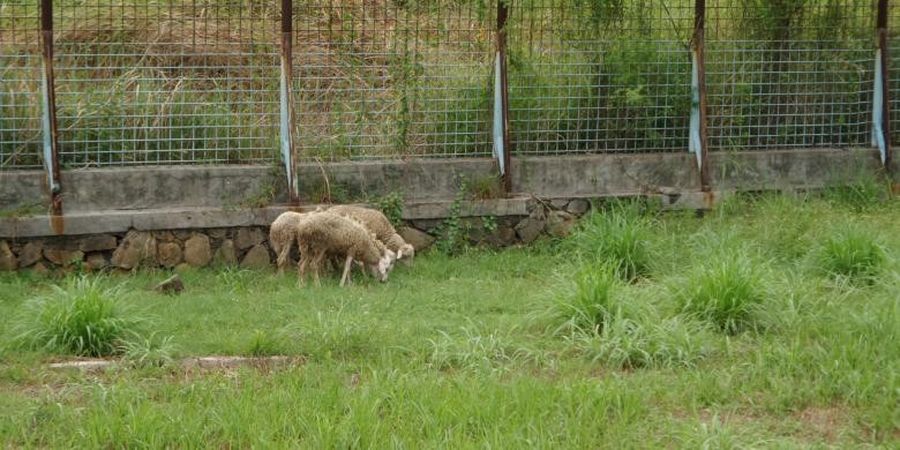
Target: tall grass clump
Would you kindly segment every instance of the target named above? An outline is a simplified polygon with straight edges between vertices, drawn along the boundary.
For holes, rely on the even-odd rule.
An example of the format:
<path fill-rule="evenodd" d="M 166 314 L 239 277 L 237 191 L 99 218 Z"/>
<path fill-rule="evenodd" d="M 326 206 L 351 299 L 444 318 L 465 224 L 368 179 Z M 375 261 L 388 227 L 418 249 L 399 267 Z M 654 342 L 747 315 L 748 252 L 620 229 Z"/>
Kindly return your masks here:
<path fill-rule="evenodd" d="M 611 314 L 616 308 L 614 295 L 621 287 L 621 282 L 614 267 L 604 262 L 597 262 L 583 266 L 574 277 L 574 287 L 557 305 L 557 315 L 563 319 L 563 326 L 556 330 L 569 329 L 584 333 L 599 333 L 610 318 Z"/>
<path fill-rule="evenodd" d="M 22 315 L 15 326 L 18 330 L 17 341 L 24 347 L 81 356 L 99 357 L 120 353 L 124 342 L 136 335 L 136 330 L 142 320 L 131 316 L 119 302 L 122 292 L 119 287 L 103 288 L 102 279 L 83 276 L 71 279 L 63 286 L 54 285 L 50 295 L 34 299 L 28 302 Z"/>
<path fill-rule="evenodd" d="M 653 237 L 650 220 L 643 215 L 636 203 L 615 204 L 610 210 L 594 212 L 584 219 L 579 230 L 570 240 L 572 250 L 589 259 L 599 259 L 610 263 L 622 278 L 629 281 L 649 275 L 653 256 L 649 243 Z"/>
<path fill-rule="evenodd" d="M 675 297 L 681 311 L 689 315 L 711 323 L 727 334 L 736 334 L 755 325 L 757 314 L 765 297 L 761 272 L 755 265 L 755 261 L 741 253 L 728 253 L 708 259 L 702 263 L 683 281 L 683 285 L 677 290 Z"/>
<path fill-rule="evenodd" d="M 872 236 L 855 227 L 848 227 L 835 232 L 825 239 L 817 255 L 817 264 L 820 270 L 830 276 L 837 278 L 845 278 L 851 281 L 871 282 L 879 273 L 886 262 L 886 255 L 884 250 Z"/>
<path fill-rule="evenodd" d="M 637 288 L 623 284 L 613 265 L 603 262 L 586 265 L 575 277 L 573 287 L 564 294 L 555 311 L 563 323 L 554 331 L 568 340 L 575 350 L 587 356 L 593 361 L 617 368 L 664 367 L 689 366 L 708 353 L 705 336 L 706 332 L 702 325 L 682 317 L 668 318 L 660 317 L 656 309 L 639 298 L 627 296 L 625 290 Z"/>

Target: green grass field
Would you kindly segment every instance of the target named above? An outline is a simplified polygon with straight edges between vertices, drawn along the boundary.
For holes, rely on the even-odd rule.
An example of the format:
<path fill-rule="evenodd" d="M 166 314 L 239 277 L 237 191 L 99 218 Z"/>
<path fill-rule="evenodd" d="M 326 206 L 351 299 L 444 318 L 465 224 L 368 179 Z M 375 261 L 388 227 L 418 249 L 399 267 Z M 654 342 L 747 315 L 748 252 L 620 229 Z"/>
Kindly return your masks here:
<path fill-rule="evenodd" d="M 875 201 L 862 190 L 846 190 L 818 199 L 771 197 L 732 200 L 702 218 L 686 213 L 658 213 L 628 206 L 612 208 L 583 219 L 581 231 L 566 240 L 499 252 L 472 249 L 452 257 L 434 252 L 421 255 L 412 267 L 397 267 L 387 285 L 358 277 L 355 285 L 341 290 L 331 278 L 320 288 L 296 289 L 294 277 L 233 270 L 207 270 L 183 274 L 188 291 L 176 298 L 154 293 L 146 288 L 168 275 L 162 272 L 107 276 L 87 283 L 7 274 L 0 276 L 0 440 L 8 447 L 334 447 L 565 448 L 896 447 L 900 442 L 900 313 L 900 203 Z M 104 324 L 140 333 L 112 338 L 130 342 L 122 352 L 133 365 L 96 373 L 49 370 L 46 362 L 69 358 L 73 348 L 54 346 L 35 351 L 59 330 L 42 326 L 35 316 L 79 296 L 114 308 Z M 300 361 L 287 367 L 188 371 L 164 362 L 169 358 L 210 355 L 292 355 Z"/>

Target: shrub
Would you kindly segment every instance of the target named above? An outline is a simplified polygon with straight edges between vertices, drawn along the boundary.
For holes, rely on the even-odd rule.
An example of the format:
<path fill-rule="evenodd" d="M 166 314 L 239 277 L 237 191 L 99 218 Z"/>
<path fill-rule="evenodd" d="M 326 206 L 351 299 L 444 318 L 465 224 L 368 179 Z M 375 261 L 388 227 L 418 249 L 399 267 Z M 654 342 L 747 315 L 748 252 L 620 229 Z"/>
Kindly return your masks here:
<path fill-rule="evenodd" d="M 715 257 L 709 260 L 688 277 L 676 295 L 681 311 L 714 324 L 721 330 L 729 334 L 735 334 L 754 324 L 756 311 L 760 306 L 764 297 L 759 271 L 754 267 L 754 262 L 749 258 L 739 253 Z"/>
<path fill-rule="evenodd" d="M 871 281 L 880 271 L 886 260 L 885 252 L 882 248 L 871 236 L 856 228 L 846 228 L 833 234 L 824 241 L 818 255 L 818 267 L 825 273 L 834 277 L 845 277 L 853 281 Z"/>
<path fill-rule="evenodd" d="M 622 279 L 632 280 L 649 274 L 653 256 L 648 245 L 652 236 L 649 220 L 642 216 L 638 204 L 631 203 L 617 205 L 607 211 L 595 212 L 585 219 L 581 228 L 573 237 L 574 250 L 584 255 L 605 260 L 614 265 Z"/>
<path fill-rule="evenodd" d="M 37 349 L 67 353 L 79 356 L 106 356 L 119 353 L 123 344 L 127 339 L 136 335 L 135 330 L 142 320 L 130 316 L 118 302 L 121 292 L 120 288 L 103 288 L 101 278 L 90 278 L 83 276 L 69 280 L 65 287 L 53 286 L 54 292 L 49 296 L 37 298 L 27 303 L 25 312 L 19 320 L 17 340 L 22 346 Z"/>

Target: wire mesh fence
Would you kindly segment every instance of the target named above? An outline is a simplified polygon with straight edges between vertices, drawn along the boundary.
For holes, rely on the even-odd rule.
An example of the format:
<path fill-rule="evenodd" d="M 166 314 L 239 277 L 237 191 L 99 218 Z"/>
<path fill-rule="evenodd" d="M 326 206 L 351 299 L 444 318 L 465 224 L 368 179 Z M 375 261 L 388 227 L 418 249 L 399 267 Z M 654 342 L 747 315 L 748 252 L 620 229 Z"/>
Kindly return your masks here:
<path fill-rule="evenodd" d="M 729 0 L 712 0 L 708 2 L 706 44 L 707 80 L 709 100 L 709 150 L 745 150 L 802 147 L 833 147 L 866 146 L 870 143 L 874 63 L 873 43 L 875 11 L 871 0 L 835 0 L 824 2 L 757 1 L 740 3 Z"/>
<path fill-rule="evenodd" d="M 421 2 L 354 0 L 317 0 L 299 3 L 295 8 L 294 72 L 296 77 L 295 102 L 299 157 L 306 159 L 344 159 L 423 155 L 434 156 L 490 156 L 491 64 L 493 42 L 492 9 L 487 3 L 444 0 Z"/>
<path fill-rule="evenodd" d="M 278 46 L 274 36 L 278 11 L 272 2 L 240 0 L 168 0 L 153 2 L 90 0 L 85 1 L 57 0 L 54 6 L 55 62 L 60 162 L 67 167 L 133 164 L 228 163 L 266 162 L 278 159 Z"/>
<path fill-rule="evenodd" d="M 40 100 L 41 65 L 39 12 L 36 1 L 0 1 L 0 167 L 37 168 L 41 165 L 40 152 L 41 147 Z"/>
<path fill-rule="evenodd" d="M 282 158 L 279 139 L 280 0 L 53 0 L 55 84 L 60 158 L 63 167 L 214 163 L 273 163 Z M 295 0 L 292 14 L 293 136 L 297 160 L 340 160 L 374 158 L 490 156 L 498 7 L 496 0 Z M 509 112 L 512 153 L 519 155 L 624 152 L 686 152 L 692 104 L 691 50 L 695 12 L 695 0 L 504 0 L 510 12 L 506 22 Z M 705 49 L 709 150 L 871 146 L 876 2 L 869 0 L 788 1 L 748 0 L 707 0 Z M 0 162 L 4 169 L 41 167 L 41 68 L 38 0 L 0 0 Z M 891 33 L 890 101 L 895 112 L 900 104 L 900 33 Z M 892 142 L 900 144 L 900 112 L 892 114 Z M 900 30 L 900 6 L 894 4 L 890 11 L 892 28 Z"/>
<path fill-rule="evenodd" d="M 515 152 L 519 154 L 552 154 L 602 152 L 684 151 L 687 147 L 691 97 L 689 42 L 693 27 L 693 0 L 638 0 L 626 2 L 599 2 L 584 0 L 512 0 L 509 26 L 509 85 L 511 132 Z"/>

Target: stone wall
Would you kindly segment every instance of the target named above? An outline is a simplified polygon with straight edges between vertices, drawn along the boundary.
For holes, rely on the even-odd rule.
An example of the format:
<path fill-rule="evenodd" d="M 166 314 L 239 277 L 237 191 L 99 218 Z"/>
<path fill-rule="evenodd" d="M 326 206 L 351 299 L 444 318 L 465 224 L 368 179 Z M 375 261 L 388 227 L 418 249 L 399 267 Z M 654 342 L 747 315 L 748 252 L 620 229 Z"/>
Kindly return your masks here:
<path fill-rule="evenodd" d="M 275 256 L 268 241 L 268 228 L 259 226 L 182 230 L 162 230 L 144 231 L 132 229 L 124 233 L 91 234 L 87 235 L 0 239 L 0 271 L 24 270 L 39 273 L 62 272 L 76 270 L 94 271 L 113 270 L 126 271 L 142 268 L 180 269 L 184 267 L 233 266 L 255 269 L 268 269 L 273 265 Z M 542 235 L 565 236 L 571 232 L 578 217 L 589 211 L 591 204 L 587 199 L 572 199 L 536 200 L 529 202 L 524 211 L 527 215 L 492 215 L 484 213 L 458 218 L 460 228 L 471 245 L 497 248 L 530 243 Z M 438 218 L 409 220 L 397 231 L 419 251 L 427 250 L 438 238 L 439 229 L 446 219 Z"/>

